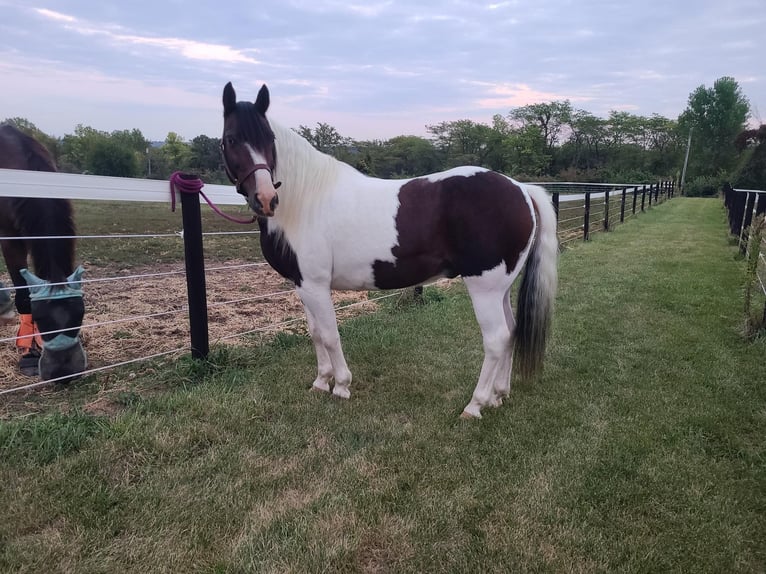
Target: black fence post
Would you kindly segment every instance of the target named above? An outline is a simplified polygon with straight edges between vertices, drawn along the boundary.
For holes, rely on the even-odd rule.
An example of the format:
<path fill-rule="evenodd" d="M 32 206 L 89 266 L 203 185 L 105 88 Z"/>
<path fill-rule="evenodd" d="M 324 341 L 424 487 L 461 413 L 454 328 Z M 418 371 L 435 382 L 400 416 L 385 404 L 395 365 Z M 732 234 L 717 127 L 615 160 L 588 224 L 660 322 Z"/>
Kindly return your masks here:
<path fill-rule="evenodd" d="M 655 204 L 657 204 L 659 199 L 660 187 L 660 183 L 658 182 L 655 188 Z"/>
<path fill-rule="evenodd" d="M 552 201 L 556 216 L 557 227 L 558 227 L 559 215 L 559 192 L 554 192 L 552 196 Z"/>
<path fill-rule="evenodd" d="M 649 190 L 648 194 L 649 202 L 649 207 L 653 206 L 652 205 L 652 201 L 654 192 L 653 184 L 649 184 Z"/>
<path fill-rule="evenodd" d="M 624 215 L 625 211 L 626 195 L 627 191 L 625 187 L 622 190 L 621 197 L 620 218 L 620 223 L 624 223 Z"/>
<path fill-rule="evenodd" d="M 632 215 L 636 214 L 637 201 L 638 189 L 637 187 L 634 187 L 632 193 L 633 197 L 632 198 Z"/>
<path fill-rule="evenodd" d="M 641 212 L 644 212 L 645 210 L 646 187 L 645 183 L 642 188 L 641 208 Z"/>
<path fill-rule="evenodd" d="M 610 192 L 605 190 L 604 207 L 604 219 L 603 221 L 604 231 L 609 231 L 609 212 Z"/>
<path fill-rule="evenodd" d="M 203 241 L 201 220 L 200 197 L 198 193 L 180 193 L 181 199 L 187 291 L 188 300 L 192 358 L 206 358 L 209 353 L 208 319 L 206 297 L 206 285 L 203 252 Z M 187 176 L 195 180 L 197 176 Z"/>
<path fill-rule="evenodd" d="M 590 212 L 590 191 L 585 193 L 584 218 L 584 223 L 583 238 L 586 242 L 589 238 Z"/>

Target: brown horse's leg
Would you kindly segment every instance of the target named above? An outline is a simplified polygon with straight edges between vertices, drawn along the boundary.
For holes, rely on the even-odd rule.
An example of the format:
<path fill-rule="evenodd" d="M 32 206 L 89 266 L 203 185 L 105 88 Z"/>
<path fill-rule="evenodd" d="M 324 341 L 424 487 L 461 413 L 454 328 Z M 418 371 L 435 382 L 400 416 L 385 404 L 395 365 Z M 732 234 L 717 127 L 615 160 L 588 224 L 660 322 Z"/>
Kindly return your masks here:
<path fill-rule="evenodd" d="M 16 346 L 20 352 L 19 367 L 23 374 L 31 376 L 38 376 L 38 366 L 42 341 L 35 325 L 32 320 L 29 290 L 25 288 L 15 290 L 15 305 L 20 318 L 20 325 L 17 333 Z M 20 270 L 27 267 L 27 251 L 25 241 L 17 240 L 0 241 L 0 245 L 12 281 L 15 287 L 26 287 L 26 283 L 21 275 Z"/>

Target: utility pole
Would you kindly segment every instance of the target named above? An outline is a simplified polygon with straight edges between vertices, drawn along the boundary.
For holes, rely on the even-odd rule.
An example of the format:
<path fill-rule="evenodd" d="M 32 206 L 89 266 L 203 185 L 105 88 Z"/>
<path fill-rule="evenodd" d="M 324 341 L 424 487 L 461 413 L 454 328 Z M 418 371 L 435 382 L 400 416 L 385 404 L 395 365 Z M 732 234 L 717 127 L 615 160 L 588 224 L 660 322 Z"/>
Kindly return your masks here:
<path fill-rule="evenodd" d="M 681 186 L 681 194 L 684 195 L 685 178 L 686 174 L 689 155 L 690 151 L 690 147 L 693 127 L 690 127 L 690 130 L 688 138 L 687 146 L 683 168 L 682 172 L 681 181 L 680 188 Z"/>

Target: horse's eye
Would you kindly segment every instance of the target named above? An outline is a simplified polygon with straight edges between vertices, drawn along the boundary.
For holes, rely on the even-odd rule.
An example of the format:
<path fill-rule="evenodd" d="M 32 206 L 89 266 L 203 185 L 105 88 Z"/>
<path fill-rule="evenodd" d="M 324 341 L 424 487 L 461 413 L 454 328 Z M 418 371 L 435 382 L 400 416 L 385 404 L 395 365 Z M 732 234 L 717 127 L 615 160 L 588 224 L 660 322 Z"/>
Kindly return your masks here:
<path fill-rule="evenodd" d="M 232 146 L 236 145 L 237 141 L 235 137 L 233 136 L 227 136 L 226 139 L 226 144 L 230 146 Z"/>

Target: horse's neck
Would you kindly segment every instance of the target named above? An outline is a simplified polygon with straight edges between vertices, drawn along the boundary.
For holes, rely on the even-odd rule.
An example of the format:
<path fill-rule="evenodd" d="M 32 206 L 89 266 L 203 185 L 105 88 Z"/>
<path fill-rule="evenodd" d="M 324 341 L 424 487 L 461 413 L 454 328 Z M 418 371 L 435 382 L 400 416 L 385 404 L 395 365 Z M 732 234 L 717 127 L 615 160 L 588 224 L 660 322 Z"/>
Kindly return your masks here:
<path fill-rule="evenodd" d="M 321 209 L 322 204 L 337 187 L 341 178 L 350 179 L 364 176 L 349 166 L 324 153 L 318 151 L 306 140 L 292 130 L 271 122 L 271 127 L 275 134 L 277 165 L 274 179 L 283 183 L 279 190 L 280 203 L 276 211 L 275 221 L 290 235 L 291 231 L 303 228 Z"/>
<path fill-rule="evenodd" d="M 17 218 L 22 236 L 43 236 L 64 237 L 57 239 L 45 239 L 29 241 L 31 258 L 35 272 L 40 278 L 55 282 L 63 281 L 74 270 L 74 248 L 75 240 L 67 238 L 75 235 L 71 204 L 68 200 L 58 199 L 25 200 L 18 208 Z"/>

